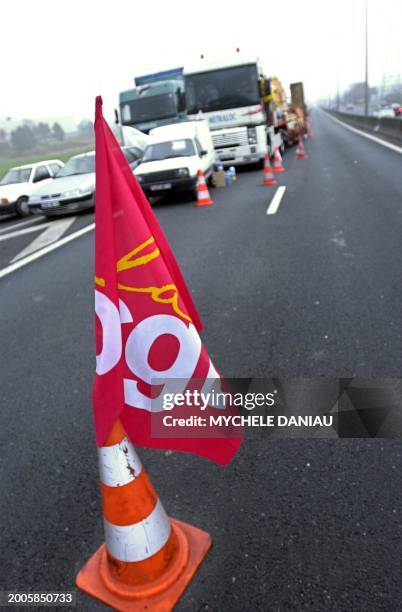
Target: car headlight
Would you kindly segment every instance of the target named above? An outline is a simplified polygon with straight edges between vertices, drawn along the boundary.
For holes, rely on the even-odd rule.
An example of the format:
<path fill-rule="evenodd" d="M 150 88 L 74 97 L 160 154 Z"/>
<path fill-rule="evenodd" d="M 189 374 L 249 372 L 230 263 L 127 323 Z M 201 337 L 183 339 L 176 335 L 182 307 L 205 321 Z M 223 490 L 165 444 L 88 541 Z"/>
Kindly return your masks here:
<path fill-rule="evenodd" d="M 181 168 L 177 169 L 177 175 L 181 177 L 187 177 L 189 176 L 189 172 L 188 168 Z"/>
<path fill-rule="evenodd" d="M 1 198 L 1 204 L 7 204 L 9 203 L 9 199 L 7 198 Z"/>
<path fill-rule="evenodd" d="M 137 179 L 140 183 L 143 181 L 143 176 L 141 175 L 135 175 Z"/>
<path fill-rule="evenodd" d="M 84 195 L 88 195 L 92 194 L 92 190 L 89 188 L 79 188 L 75 189 L 69 190 L 63 193 L 63 197 L 75 197 Z"/>

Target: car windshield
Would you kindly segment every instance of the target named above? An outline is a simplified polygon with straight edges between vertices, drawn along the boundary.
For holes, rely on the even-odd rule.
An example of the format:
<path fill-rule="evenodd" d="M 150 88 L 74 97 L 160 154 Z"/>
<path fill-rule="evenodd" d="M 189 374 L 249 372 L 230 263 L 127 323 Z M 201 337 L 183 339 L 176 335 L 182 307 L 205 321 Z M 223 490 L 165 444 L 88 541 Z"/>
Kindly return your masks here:
<path fill-rule="evenodd" d="M 18 169 L 13 169 L 9 170 L 1 180 L 0 185 L 14 184 L 19 183 L 24 183 L 29 181 L 30 176 L 31 172 L 31 168 L 22 168 Z"/>
<path fill-rule="evenodd" d="M 193 142 L 189 139 L 181 139 L 179 140 L 175 140 L 152 144 L 147 147 L 142 161 L 145 162 L 160 160 L 171 158 L 184 157 L 192 156 L 196 154 Z"/>
<path fill-rule="evenodd" d="M 200 111 L 208 112 L 232 108 L 256 105 L 260 103 L 257 68 L 256 64 L 245 65 L 192 74 L 185 77 L 187 109 L 189 114 L 195 114 Z"/>
<path fill-rule="evenodd" d="M 63 168 L 61 168 L 57 174 L 57 178 L 75 175 L 91 173 L 95 173 L 95 155 L 84 155 L 70 158 Z"/>

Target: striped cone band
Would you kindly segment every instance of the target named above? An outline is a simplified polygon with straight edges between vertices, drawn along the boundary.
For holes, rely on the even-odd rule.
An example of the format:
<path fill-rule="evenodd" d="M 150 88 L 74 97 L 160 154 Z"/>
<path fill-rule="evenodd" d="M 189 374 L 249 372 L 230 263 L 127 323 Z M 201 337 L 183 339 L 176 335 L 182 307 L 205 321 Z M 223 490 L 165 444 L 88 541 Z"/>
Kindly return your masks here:
<path fill-rule="evenodd" d="M 140 584 L 159 577 L 166 570 L 177 548 L 176 535 L 172 532 L 170 521 L 151 483 L 131 442 L 127 437 L 118 420 L 104 447 L 98 448 L 98 452 L 104 520 L 105 540 L 110 568 L 115 578 L 129 584 Z"/>

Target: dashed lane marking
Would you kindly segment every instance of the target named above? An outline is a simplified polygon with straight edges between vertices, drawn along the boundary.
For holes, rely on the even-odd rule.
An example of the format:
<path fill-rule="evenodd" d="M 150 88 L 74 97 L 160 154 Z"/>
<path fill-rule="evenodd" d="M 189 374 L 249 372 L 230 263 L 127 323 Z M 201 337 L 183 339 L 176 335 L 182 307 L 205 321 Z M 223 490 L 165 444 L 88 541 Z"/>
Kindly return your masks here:
<path fill-rule="evenodd" d="M 266 212 L 267 215 L 271 215 L 276 214 L 282 199 L 286 190 L 286 186 L 279 186 L 276 191 L 276 192 L 269 205 Z"/>
<path fill-rule="evenodd" d="M 69 235 L 23 258 L 0 270 L 0 279 L 8 275 L 51 252 L 89 232 L 93 230 L 95 226 L 95 222 Z"/>

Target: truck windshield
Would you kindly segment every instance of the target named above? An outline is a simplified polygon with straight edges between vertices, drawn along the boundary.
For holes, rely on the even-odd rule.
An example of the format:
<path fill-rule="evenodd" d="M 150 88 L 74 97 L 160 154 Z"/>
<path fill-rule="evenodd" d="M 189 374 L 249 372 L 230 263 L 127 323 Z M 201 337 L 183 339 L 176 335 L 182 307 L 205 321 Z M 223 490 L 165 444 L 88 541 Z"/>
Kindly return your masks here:
<path fill-rule="evenodd" d="M 13 169 L 9 170 L 1 180 L 0 185 L 14 184 L 19 183 L 24 183 L 29 181 L 30 176 L 31 172 L 31 168 L 22 168 L 18 169 Z"/>
<path fill-rule="evenodd" d="M 257 64 L 246 65 L 193 74 L 185 76 L 185 81 L 187 108 L 189 114 L 195 114 L 200 111 L 206 112 L 246 106 L 252 106 L 260 103 Z"/>
<path fill-rule="evenodd" d="M 174 92 L 170 92 L 159 95 L 155 95 L 147 97 L 145 93 L 141 98 L 126 102 L 121 105 L 121 115 L 123 124 L 130 125 L 145 121 L 150 121 L 177 116 L 176 96 Z"/>
<path fill-rule="evenodd" d="M 194 156 L 196 154 L 193 142 L 189 139 L 182 139 L 157 143 L 148 146 L 143 157 L 142 162 L 146 162 L 166 159 L 171 158 Z"/>

